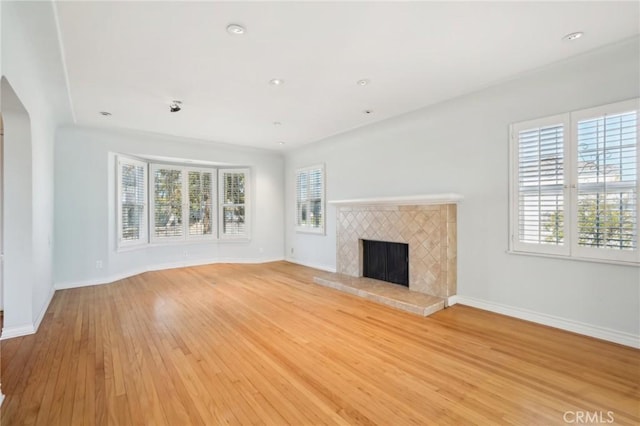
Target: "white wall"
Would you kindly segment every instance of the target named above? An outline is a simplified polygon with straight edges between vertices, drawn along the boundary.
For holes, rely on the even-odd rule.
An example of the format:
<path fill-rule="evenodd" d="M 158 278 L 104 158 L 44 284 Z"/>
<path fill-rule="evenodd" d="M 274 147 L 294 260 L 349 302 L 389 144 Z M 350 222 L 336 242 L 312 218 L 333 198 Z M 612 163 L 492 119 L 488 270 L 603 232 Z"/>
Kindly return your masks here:
<path fill-rule="evenodd" d="M 71 117 L 52 3 L 44 2 L 2 2 L 2 74 L 6 79 L 2 86 L 10 85 L 18 102 L 24 106 L 19 121 L 12 121 L 12 112 L 7 110 L 4 163 L 6 172 L 5 191 L 5 281 L 5 318 L 3 338 L 35 330 L 45 311 L 53 291 L 52 281 L 53 193 L 53 150 L 55 130 L 59 123 L 71 121 Z M 11 101 L 1 109 L 15 110 Z M 29 129 L 18 134 L 14 130 L 25 126 Z"/>
<path fill-rule="evenodd" d="M 58 130 L 55 152 L 55 281 L 57 288 L 108 282 L 150 269 L 216 262 L 262 262 L 282 259 L 284 250 L 283 199 L 283 159 L 281 153 L 144 133 L 71 127 Z M 115 164 L 115 153 L 167 157 L 225 163 L 251 167 L 251 240 L 247 242 L 214 241 L 173 245 L 153 246 L 118 252 L 116 247 Z M 104 268 L 98 270 L 95 263 L 101 259 Z"/>
<path fill-rule="evenodd" d="M 539 70 L 479 92 L 327 139 L 288 153 L 286 157 L 286 254 L 293 261 L 328 269 L 336 268 L 335 207 L 327 205 L 327 236 L 297 234 L 294 229 L 294 174 L 296 168 L 322 162 L 326 164 L 327 200 L 453 192 L 464 195 L 458 214 L 458 294 L 469 303 L 520 316 L 574 329 L 629 344 L 637 344 L 640 333 L 640 268 L 507 254 L 508 230 L 508 127 L 511 123 L 632 98 L 640 95 L 640 63 L 638 39 L 634 39 Z"/>

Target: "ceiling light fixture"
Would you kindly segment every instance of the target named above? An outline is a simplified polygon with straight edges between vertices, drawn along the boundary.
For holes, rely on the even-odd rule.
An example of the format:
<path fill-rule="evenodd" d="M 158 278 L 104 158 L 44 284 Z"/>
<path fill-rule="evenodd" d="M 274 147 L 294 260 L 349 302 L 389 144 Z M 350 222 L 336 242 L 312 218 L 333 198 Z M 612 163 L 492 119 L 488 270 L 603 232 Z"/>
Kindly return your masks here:
<path fill-rule="evenodd" d="M 226 28 L 226 30 L 229 34 L 234 35 L 241 35 L 245 33 L 245 28 L 242 26 L 238 24 L 229 24 Z"/>
<path fill-rule="evenodd" d="M 283 145 L 285 145 L 285 142 L 283 141 L 279 141 L 278 144 L 282 146 Z"/>
<path fill-rule="evenodd" d="M 278 126 L 282 125 L 282 123 L 278 121 L 274 121 L 273 124 L 274 126 Z"/>
<path fill-rule="evenodd" d="M 176 100 L 174 100 L 170 105 L 169 111 L 173 113 L 181 111 L 181 107 L 182 101 Z"/>
<path fill-rule="evenodd" d="M 99 114 L 103 116 L 110 116 L 113 114 L 107 111 L 100 111 Z"/>
<path fill-rule="evenodd" d="M 575 32 L 568 34 L 563 37 L 562 40 L 572 41 L 580 38 L 585 34 L 582 32 Z"/>
<path fill-rule="evenodd" d="M 272 79 L 269 82 L 270 85 L 277 86 L 284 84 L 284 80 L 276 78 Z"/>
<path fill-rule="evenodd" d="M 368 85 L 370 82 L 370 80 L 366 79 L 361 79 L 357 81 L 357 85 L 364 86 Z"/>

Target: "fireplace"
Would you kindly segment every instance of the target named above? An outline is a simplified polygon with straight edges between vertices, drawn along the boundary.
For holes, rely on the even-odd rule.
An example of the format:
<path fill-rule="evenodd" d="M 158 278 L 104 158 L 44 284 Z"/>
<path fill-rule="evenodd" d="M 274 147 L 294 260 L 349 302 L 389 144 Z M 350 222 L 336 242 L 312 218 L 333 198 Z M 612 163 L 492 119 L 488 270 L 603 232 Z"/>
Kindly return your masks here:
<path fill-rule="evenodd" d="M 337 225 L 336 229 L 337 249 L 337 272 L 352 277 L 365 277 L 364 240 L 398 242 L 408 245 L 408 251 L 405 257 L 408 261 L 407 271 L 409 289 L 437 297 L 448 298 L 456 295 L 457 259 L 457 203 L 463 198 L 457 194 L 436 194 L 432 195 L 371 199 L 339 200 L 329 202 L 337 206 Z"/>
<path fill-rule="evenodd" d="M 363 276 L 409 287 L 409 248 L 408 244 L 382 241 L 368 240 L 362 240 L 362 266 Z"/>

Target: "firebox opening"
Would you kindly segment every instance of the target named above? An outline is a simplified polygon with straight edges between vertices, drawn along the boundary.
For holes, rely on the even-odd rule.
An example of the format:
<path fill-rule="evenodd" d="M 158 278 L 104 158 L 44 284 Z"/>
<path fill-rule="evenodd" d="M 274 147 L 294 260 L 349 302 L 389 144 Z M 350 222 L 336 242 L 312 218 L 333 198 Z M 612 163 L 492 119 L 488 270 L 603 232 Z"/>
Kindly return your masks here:
<path fill-rule="evenodd" d="M 363 276 L 409 287 L 409 244 L 369 240 L 362 240 L 363 252 L 362 250 L 363 270 Z"/>

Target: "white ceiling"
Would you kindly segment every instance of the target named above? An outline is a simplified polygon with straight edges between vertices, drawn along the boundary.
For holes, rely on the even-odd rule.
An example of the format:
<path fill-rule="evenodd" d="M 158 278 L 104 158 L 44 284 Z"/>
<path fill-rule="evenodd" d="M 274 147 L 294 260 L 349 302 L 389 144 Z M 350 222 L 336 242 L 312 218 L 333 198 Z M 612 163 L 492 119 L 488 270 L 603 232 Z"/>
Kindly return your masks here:
<path fill-rule="evenodd" d="M 204 2 L 57 2 L 56 9 L 71 101 L 76 123 L 82 125 L 124 128 L 272 149 L 291 148 L 468 93 L 528 71 L 640 33 L 640 2 Z M 230 22 L 245 26 L 246 34 L 234 37 L 224 30 Z M 584 30 L 585 36 L 574 42 L 562 41 L 564 34 Z M 182 112 L 168 113 L 172 98 L 184 101 Z M 286 81 L 281 87 L 267 84 L 274 77 Z M 370 79 L 369 86 L 357 86 L 358 79 Z M 100 116 L 98 111 L 111 111 L 111 117 Z"/>

